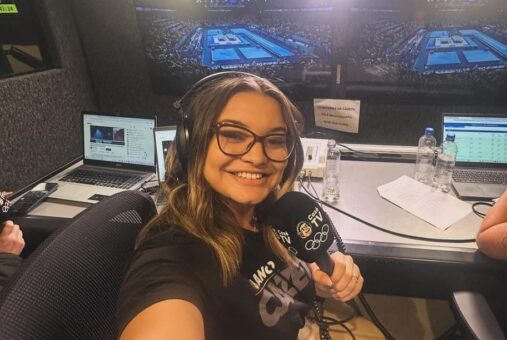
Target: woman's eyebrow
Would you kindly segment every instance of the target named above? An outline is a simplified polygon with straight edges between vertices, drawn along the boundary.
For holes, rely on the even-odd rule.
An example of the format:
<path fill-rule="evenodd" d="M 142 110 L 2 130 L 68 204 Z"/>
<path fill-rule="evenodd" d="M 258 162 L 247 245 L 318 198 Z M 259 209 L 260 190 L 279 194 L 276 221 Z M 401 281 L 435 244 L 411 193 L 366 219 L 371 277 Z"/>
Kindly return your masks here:
<path fill-rule="evenodd" d="M 229 123 L 240 126 L 245 128 L 249 129 L 251 128 L 243 123 L 243 122 L 231 119 L 226 119 L 221 121 L 222 122 Z M 287 132 L 287 128 L 285 127 L 279 126 L 281 127 L 275 127 L 269 130 L 269 133 L 278 132 L 288 133 Z"/>

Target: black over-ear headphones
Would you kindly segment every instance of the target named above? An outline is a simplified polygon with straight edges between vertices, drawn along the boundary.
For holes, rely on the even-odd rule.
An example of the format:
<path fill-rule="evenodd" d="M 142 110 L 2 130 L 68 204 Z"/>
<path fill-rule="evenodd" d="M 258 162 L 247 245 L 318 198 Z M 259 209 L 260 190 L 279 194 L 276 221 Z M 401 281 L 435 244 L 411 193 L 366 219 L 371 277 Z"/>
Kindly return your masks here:
<path fill-rule="evenodd" d="M 186 100 L 194 96 L 205 84 L 218 79 L 241 76 L 249 76 L 264 79 L 256 75 L 246 72 L 234 71 L 227 71 L 223 72 L 220 72 L 209 75 L 201 79 L 192 85 L 188 91 L 184 93 L 182 97 L 172 104 L 178 115 L 178 120 L 175 139 L 175 144 L 178 156 L 182 169 L 182 176 L 186 177 L 188 159 L 190 152 L 190 139 L 192 123 L 192 118 L 188 112 L 185 109 Z"/>

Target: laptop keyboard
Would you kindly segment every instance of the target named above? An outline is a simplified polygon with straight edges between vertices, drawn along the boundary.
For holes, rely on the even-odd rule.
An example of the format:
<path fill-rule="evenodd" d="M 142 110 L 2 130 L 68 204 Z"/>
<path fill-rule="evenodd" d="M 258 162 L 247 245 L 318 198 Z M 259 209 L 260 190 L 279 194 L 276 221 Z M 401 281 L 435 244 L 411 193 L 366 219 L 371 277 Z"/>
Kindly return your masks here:
<path fill-rule="evenodd" d="M 454 169 L 453 175 L 453 179 L 455 182 L 474 183 L 497 184 L 507 184 L 507 171 L 482 170 L 470 169 Z"/>
<path fill-rule="evenodd" d="M 76 169 L 62 178 L 61 177 L 60 181 L 64 181 L 78 183 L 101 186 L 117 188 L 124 189 L 128 189 L 136 183 L 141 180 L 142 176 L 135 175 L 121 174 L 99 172 L 90 170 L 80 169 Z"/>

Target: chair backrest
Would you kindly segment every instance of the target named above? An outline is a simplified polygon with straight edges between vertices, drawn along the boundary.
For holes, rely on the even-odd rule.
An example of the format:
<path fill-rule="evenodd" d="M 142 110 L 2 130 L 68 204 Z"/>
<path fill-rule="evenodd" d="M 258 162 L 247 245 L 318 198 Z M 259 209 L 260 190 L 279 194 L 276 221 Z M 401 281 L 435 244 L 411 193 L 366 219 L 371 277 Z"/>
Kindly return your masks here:
<path fill-rule="evenodd" d="M 7 286 L 0 293 L 0 339 L 112 339 L 117 337 L 115 316 L 118 292 L 134 248 L 135 240 L 140 228 L 156 214 L 156 209 L 152 200 L 148 195 L 132 191 L 126 191 L 105 199 L 81 213 L 67 226 L 55 232 L 26 260 Z"/>

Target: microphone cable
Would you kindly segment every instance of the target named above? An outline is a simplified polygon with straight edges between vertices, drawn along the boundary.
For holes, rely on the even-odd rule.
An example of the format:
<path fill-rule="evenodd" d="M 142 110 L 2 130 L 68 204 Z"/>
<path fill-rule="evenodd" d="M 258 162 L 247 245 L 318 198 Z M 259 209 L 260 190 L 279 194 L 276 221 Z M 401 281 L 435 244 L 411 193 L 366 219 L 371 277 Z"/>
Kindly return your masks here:
<path fill-rule="evenodd" d="M 415 236 L 397 232 L 378 226 L 353 215 L 344 211 L 333 205 L 321 200 L 318 196 L 311 193 L 304 185 L 302 177 L 300 175 L 299 179 L 301 186 L 305 192 L 317 202 L 340 213 L 349 217 L 370 227 L 386 233 L 405 238 L 417 240 L 421 241 L 425 241 L 441 243 L 468 243 L 475 242 L 475 238 L 469 239 L 444 239 Z M 311 177 L 308 177 L 309 186 L 314 187 L 311 181 Z M 315 192 L 317 190 L 313 189 Z"/>
<path fill-rule="evenodd" d="M 320 334 L 320 339 L 327 340 L 332 340 L 329 333 L 328 327 L 331 326 L 337 325 L 341 327 L 350 335 L 353 340 L 356 340 L 356 338 L 352 331 L 344 324 L 351 320 L 355 317 L 354 313 L 353 313 L 345 318 L 340 320 L 330 317 L 324 316 L 324 312 L 323 305 L 324 298 L 320 297 L 316 295 L 316 297 L 310 305 L 315 318 L 313 321 L 315 321 L 319 327 L 319 332 L 324 332 L 324 334 Z M 286 282 L 286 283 L 294 288 L 301 297 L 304 297 L 304 295 L 299 288 L 293 285 L 290 280 L 281 274 L 279 270 L 275 268 L 275 272 L 277 276 Z M 311 272 L 309 277 L 311 281 Z"/>
<path fill-rule="evenodd" d="M 391 340 L 395 339 L 380 321 L 374 313 L 371 307 L 364 296 L 361 292 L 358 297 L 363 306 L 371 320 L 377 327 L 387 340 Z M 301 175 L 300 177 L 300 184 L 306 192 L 315 202 L 321 206 L 322 203 L 327 206 L 327 204 L 319 199 L 317 192 L 311 181 L 311 177 L 309 177 L 309 185 L 312 189 L 315 194 L 315 196 L 308 191 L 304 186 Z M 346 249 L 341 237 L 328 216 L 330 223 L 331 221 L 333 233 L 338 244 L 338 248 L 346 255 Z M 347 327 L 343 325 L 345 329 Z M 323 212 L 327 215 L 325 211 Z"/>

